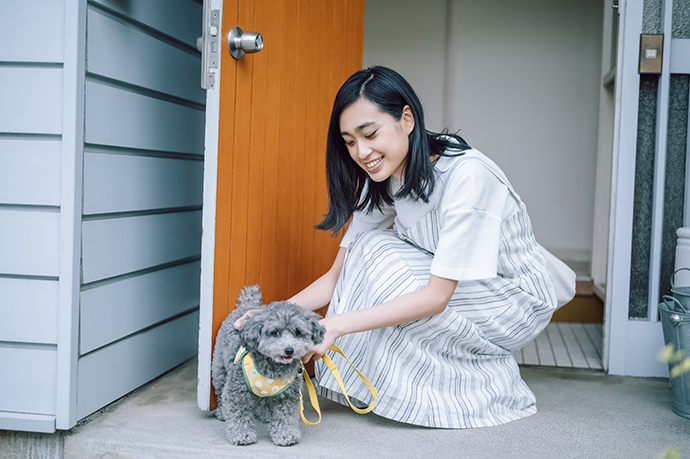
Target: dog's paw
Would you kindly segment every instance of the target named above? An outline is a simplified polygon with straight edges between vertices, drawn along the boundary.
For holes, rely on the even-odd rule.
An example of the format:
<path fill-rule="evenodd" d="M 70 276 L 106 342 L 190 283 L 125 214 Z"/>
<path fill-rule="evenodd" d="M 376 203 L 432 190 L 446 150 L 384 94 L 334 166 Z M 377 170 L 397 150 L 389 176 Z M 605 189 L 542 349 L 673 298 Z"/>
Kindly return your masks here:
<path fill-rule="evenodd" d="M 299 431 L 285 431 L 271 432 L 271 438 L 273 443 L 278 446 L 290 446 L 295 444 L 299 442 L 301 438 Z"/>
<path fill-rule="evenodd" d="M 239 446 L 244 445 L 248 445 L 253 444 L 257 442 L 257 434 L 253 431 L 241 431 L 226 429 L 226 432 L 225 432 L 227 440 L 233 445 Z"/>

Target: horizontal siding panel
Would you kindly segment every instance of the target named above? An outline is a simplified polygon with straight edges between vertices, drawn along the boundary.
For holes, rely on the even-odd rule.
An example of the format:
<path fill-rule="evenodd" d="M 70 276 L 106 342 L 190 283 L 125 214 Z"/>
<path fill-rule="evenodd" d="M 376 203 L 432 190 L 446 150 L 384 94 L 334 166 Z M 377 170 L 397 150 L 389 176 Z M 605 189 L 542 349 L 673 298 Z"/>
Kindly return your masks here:
<path fill-rule="evenodd" d="M 87 58 L 88 71 L 97 74 L 200 103 L 205 104 L 205 92 L 200 85 L 200 77 L 201 59 L 140 31 L 125 25 L 101 14 L 96 10 L 90 10 L 88 15 Z"/>
<path fill-rule="evenodd" d="M 49 205 L 58 206 L 60 202 L 61 152 L 62 145 L 60 139 L 30 140 L 0 139 L 0 203 L 7 204 L 32 205 Z"/>
<path fill-rule="evenodd" d="M 60 134 L 62 127 L 62 112 L 63 72 L 61 68 L 11 67 L 0 67 L 0 100 L 2 104 L 0 111 L 0 132 L 19 133 Z"/>
<path fill-rule="evenodd" d="M 21 209 L 0 209 L 0 274 L 30 275 L 39 276 L 57 276 L 59 263 L 59 240 L 60 230 L 59 225 L 60 217 L 59 212 L 44 211 Z"/>
<path fill-rule="evenodd" d="M 204 134 L 205 112 L 166 101 L 152 98 L 124 90 L 90 81 L 86 85 L 86 109 L 85 138 L 87 143 L 114 146 L 203 155 L 204 145 Z"/>
<path fill-rule="evenodd" d="M 91 3 L 98 4 L 106 7 L 177 39 L 196 49 L 196 38 L 201 35 L 202 22 L 202 9 L 201 5 L 192 0 L 154 0 L 140 1 L 104 0 L 91 0 Z"/>
<path fill-rule="evenodd" d="M 0 430 L 7 430 L 32 432 L 51 433 L 55 432 L 55 415 L 41 415 L 25 413 L 16 413 L 0 411 Z"/>
<path fill-rule="evenodd" d="M 58 282 L 46 280 L 0 278 L 0 341 L 5 341 L 29 343 L 57 344 L 58 299 Z"/>
<path fill-rule="evenodd" d="M 193 206 L 202 205 L 203 179 L 203 161 L 110 154 L 92 153 L 86 152 L 84 156 L 84 214 L 93 214 Z"/>
<path fill-rule="evenodd" d="M 78 383 L 77 419 L 83 418 L 196 355 L 198 342 L 198 310 L 170 322 L 117 342 L 81 358 L 78 365 Z"/>
<path fill-rule="evenodd" d="M 87 221 L 82 223 L 83 282 L 87 283 L 132 272 L 200 254 L 201 230 L 201 211 L 162 214 Z"/>
<path fill-rule="evenodd" d="M 85 354 L 112 342 L 183 312 L 199 306 L 200 262 L 194 262 L 93 288 L 82 292 L 81 299 L 80 353 Z"/>
<path fill-rule="evenodd" d="M 0 375 L 0 411 L 18 412 L 49 415 L 55 415 L 56 399 L 56 385 L 57 355 L 56 348 L 48 349 L 12 347 L 0 343 L 0 367 L 2 371 Z"/>
<path fill-rule="evenodd" d="M 21 62 L 47 62 L 54 63 L 63 62 L 64 30 L 64 0 L 32 0 L 10 1 L 5 0 L 0 15 L 0 44 L 0 61 Z"/>

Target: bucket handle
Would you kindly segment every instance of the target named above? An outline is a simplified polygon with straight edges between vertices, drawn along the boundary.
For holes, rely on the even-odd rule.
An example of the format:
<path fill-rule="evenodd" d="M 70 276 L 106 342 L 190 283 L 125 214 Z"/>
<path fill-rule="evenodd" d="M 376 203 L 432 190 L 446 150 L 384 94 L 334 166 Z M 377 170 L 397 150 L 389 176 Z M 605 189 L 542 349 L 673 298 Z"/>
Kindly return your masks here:
<path fill-rule="evenodd" d="M 669 304 L 665 302 L 668 300 L 671 300 L 675 302 L 684 314 L 688 314 L 687 310 L 683 307 L 682 303 L 676 298 L 668 295 L 663 295 L 662 298 L 663 302 L 668 305 Z M 670 311 L 675 311 L 675 308 L 668 307 L 672 310 Z"/>
<path fill-rule="evenodd" d="M 675 289 L 674 280 L 676 274 L 677 272 L 685 270 L 690 271 L 690 268 L 686 267 L 683 267 L 676 270 L 675 270 L 671 276 L 670 282 L 672 290 L 673 289 Z"/>

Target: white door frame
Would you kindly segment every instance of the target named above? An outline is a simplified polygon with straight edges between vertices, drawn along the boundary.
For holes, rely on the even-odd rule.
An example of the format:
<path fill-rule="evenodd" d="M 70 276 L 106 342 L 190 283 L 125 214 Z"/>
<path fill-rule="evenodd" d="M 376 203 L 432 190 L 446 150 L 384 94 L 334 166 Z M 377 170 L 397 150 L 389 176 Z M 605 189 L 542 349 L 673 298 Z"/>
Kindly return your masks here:
<path fill-rule="evenodd" d="M 611 210 L 609 241 L 609 252 L 604 365 L 611 374 L 638 376 L 668 377 L 668 366 L 656 357 L 664 345 L 661 323 L 657 319 L 657 303 L 659 285 L 661 234 L 663 220 L 663 198 L 667 133 L 669 88 L 672 44 L 678 40 L 671 40 L 672 10 L 672 0 L 662 1 L 662 31 L 665 37 L 662 74 L 659 81 L 658 113 L 657 119 L 654 198 L 652 230 L 650 276 L 649 314 L 647 320 L 632 320 L 628 318 L 629 310 L 630 275 L 637 126 L 640 78 L 638 72 L 640 35 L 642 31 L 643 11 L 643 0 L 628 0 L 621 3 L 619 36 L 618 69 L 616 77 L 616 109 L 614 133 Z"/>
<path fill-rule="evenodd" d="M 214 83 L 211 88 L 207 89 L 205 135 L 203 202 L 201 264 L 200 309 L 198 364 L 197 404 L 202 411 L 210 411 L 211 376 L 210 372 L 212 356 L 213 298 L 215 237 L 216 221 L 216 204 L 218 152 L 220 96 L 220 60 L 217 68 L 209 70 L 213 75 Z M 218 10 L 221 16 L 218 34 L 222 37 L 222 0 L 204 0 L 204 9 Z M 219 59 L 229 57 L 229 53 L 219 52 Z M 220 45 L 223 50 L 222 39 Z"/>

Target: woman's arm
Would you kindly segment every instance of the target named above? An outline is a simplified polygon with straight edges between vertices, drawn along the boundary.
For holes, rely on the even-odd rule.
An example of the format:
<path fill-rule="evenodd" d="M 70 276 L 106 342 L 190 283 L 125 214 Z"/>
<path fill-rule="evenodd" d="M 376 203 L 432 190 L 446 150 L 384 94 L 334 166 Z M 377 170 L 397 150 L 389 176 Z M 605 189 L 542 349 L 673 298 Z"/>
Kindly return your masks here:
<path fill-rule="evenodd" d="M 338 252 L 333 264 L 328 271 L 303 290 L 288 300 L 301 306 L 307 309 L 314 310 L 319 309 L 329 304 L 342 269 L 346 253 L 346 248 L 341 247 Z"/>
<path fill-rule="evenodd" d="M 342 269 L 347 249 L 341 247 L 338 252 L 333 264 L 329 270 L 323 275 L 303 290 L 288 300 L 310 310 L 315 310 L 320 308 L 329 304 Z M 253 313 L 255 311 L 249 311 L 235 322 L 234 327 L 239 330 Z"/>
<path fill-rule="evenodd" d="M 428 284 L 422 289 L 407 293 L 385 303 L 369 308 L 340 314 L 321 320 L 321 324 L 325 326 L 327 330 L 323 343 L 317 346 L 302 359 L 305 363 L 312 359 L 317 360 L 321 358 L 338 337 L 348 334 L 393 326 L 431 317 L 444 311 L 456 288 L 457 281 L 431 275 Z"/>

